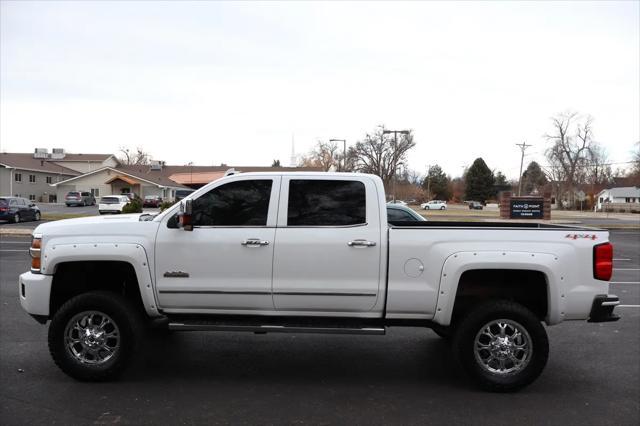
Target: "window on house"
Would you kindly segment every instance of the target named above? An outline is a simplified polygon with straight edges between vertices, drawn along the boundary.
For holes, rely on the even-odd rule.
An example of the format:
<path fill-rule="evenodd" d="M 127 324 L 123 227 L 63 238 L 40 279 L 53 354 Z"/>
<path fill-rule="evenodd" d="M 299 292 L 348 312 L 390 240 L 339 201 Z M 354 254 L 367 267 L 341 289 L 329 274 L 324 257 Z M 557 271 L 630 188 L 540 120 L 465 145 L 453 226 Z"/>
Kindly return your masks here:
<path fill-rule="evenodd" d="M 14 177 L 15 182 L 22 182 L 22 177 L 21 173 L 16 173 L 15 172 Z"/>
<path fill-rule="evenodd" d="M 631 198 L 629 197 L 625 197 L 625 203 L 630 203 L 631 201 L 630 202 Z"/>
<path fill-rule="evenodd" d="M 36 181 L 36 175 L 34 175 L 30 174 L 29 177 L 29 182 L 31 183 L 35 183 Z"/>
<path fill-rule="evenodd" d="M 34 194 L 30 194 L 29 196 L 29 200 L 31 201 L 35 201 L 36 200 L 36 196 Z"/>
<path fill-rule="evenodd" d="M 99 189 L 97 188 L 93 188 L 91 189 L 91 193 L 94 197 L 98 197 L 100 196 L 99 191 Z"/>
<path fill-rule="evenodd" d="M 51 184 L 53 182 L 53 178 L 50 176 L 46 176 L 46 182 L 47 184 Z"/>

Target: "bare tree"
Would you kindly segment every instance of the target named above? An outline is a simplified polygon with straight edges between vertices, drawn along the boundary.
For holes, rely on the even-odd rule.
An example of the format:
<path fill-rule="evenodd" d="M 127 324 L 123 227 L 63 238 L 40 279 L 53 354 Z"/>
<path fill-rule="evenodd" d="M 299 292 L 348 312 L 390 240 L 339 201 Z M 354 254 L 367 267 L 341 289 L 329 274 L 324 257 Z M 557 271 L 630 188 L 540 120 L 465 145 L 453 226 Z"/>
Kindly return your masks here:
<path fill-rule="evenodd" d="M 133 150 L 129 148 L 125 147 L 120 147 L 119 151 L 121 155 L 119 156 L 119 160 L 122 164 L 127 165 L 148 165 L 150 161 L 151 157 L 149 153 L 145 152 L 142 147 L 138 147 Z"/>
<path fill-rule="evenodd" d="M 563 192 L 567 192 L 569 205 L 573 206 L 575 185 L 587 164 L 593 144 L 593 134 L 592 125 L 593 119 L 589 116 L 582 120 L 577 112 L 565 112 L 552 117 L 553 132 L 546 135 L 547 140 L 553 144 L 545 151 L 554 177 L 564 184 L 558 188 Z M 558 195 L 561 199 L 563 194 L 559 192 Z"/>
<path fill-rule="evenodd" d="M 318 141 L 313 149 L 306 155 L 301 158 L 299 165 L 303 167 L 319 167 L 325 171 L 329 171 L 333 167 L 337 169 L 340 163 L 340 155 L 338 151 L 338 146 L 333 142 L 326 142 Z"/>
<path fill-rule="evenodd" d="M 383 134 L 385 126 L 378 126 L 374 132 L 365 136 L 364 140 L 357 142 L 355 146 L 351 148 L 355 170 L 367 173 L 378 175 L 387 186 L 397 174 L 399 168 L 406 167 L 407 152 L 415 146 L 412 133 L 399 135 L 397 140 L 392 136 Z"/>

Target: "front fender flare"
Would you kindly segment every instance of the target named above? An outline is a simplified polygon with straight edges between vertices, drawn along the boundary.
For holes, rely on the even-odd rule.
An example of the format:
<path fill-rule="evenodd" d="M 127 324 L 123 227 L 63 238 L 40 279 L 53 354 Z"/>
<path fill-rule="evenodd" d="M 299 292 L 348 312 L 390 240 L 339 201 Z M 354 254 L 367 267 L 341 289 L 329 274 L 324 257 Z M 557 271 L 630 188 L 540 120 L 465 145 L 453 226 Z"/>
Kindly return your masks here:
<path fill-rule="evenodd" d="M 42 273 L 53 276 L 58 265 L 62 263 L 71 262 L 94 261 L 122 261 L 132 265 L 136 275 L 144 308 L 148 315 L 152 317 L 161 317 L 153 289 L 153 280 L 146 251 L 141 244 L 129 243 L 93 243 L 71 244 L 57 244 L 53 243 L 46 246 L 42 256 Z"/>

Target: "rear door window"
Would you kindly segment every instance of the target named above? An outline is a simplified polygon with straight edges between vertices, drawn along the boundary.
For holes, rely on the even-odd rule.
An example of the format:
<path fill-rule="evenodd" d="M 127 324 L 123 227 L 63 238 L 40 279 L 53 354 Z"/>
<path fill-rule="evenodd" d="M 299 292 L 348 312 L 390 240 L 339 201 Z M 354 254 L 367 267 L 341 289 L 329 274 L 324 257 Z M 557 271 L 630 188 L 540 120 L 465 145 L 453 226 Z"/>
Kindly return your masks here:
<path fill-rule="evenodd" d="M 341 180 L 291 180 L 289 184 L 287 226 L 346 226 L 361 225 L 366 223 L 366 199 L 365 186 L 361 181 Z"/>

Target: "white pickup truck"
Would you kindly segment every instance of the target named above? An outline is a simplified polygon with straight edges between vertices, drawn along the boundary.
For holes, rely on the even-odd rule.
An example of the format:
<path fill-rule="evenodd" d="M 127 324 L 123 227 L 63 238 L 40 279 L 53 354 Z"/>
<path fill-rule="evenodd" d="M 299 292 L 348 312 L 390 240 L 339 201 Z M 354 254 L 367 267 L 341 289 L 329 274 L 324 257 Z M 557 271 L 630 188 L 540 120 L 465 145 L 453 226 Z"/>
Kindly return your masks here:
<path fill-rule="evenodd" d="M 223 331 L 383 334 L 388 326 L 428 327 L 451 342 L 454 353 L 469 375 L 485 388 L 496 391 L 515 391 L 539 377 L 549 357 L 545 327 L 567 320 L 614 321 L 618 298 L 607 294 L 612 270 L 612 250 L 607 231 L 532 223 L 387 222 L 384 188 L 379 177 L 363 174 L 319 173 L 248 173 L 227 176 L 209 184 L 159 215 L 127 215 L 64 220 L 40 225 L 34 230 L 31 250 L 32 268 L 19 277 L 20 302 L 25 310 L 43 324 L 49 320 L 49 349 L 56 364 L 67 374 L 81 380 L 106 380 L 123 370 L 150 324 L 176 331 Z"/>

